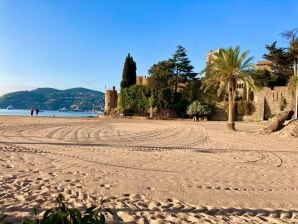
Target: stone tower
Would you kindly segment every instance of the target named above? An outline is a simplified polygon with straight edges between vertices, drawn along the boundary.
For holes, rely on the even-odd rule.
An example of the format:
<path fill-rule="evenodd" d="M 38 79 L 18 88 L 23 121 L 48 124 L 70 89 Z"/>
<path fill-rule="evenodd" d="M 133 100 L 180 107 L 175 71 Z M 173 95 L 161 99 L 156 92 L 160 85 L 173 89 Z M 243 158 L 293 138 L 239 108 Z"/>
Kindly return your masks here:
<path fill-rule="evenodd" d="M 118 99 L 117 93 L 117 89 L 116 91 L 115 86 L 113 86 L 112 90 L 106 90 L 105 95 L 105 108 L 104 113 L 105 115 L 109 115 L 111 112 L 111 110 L 117 107 L 117 97 Z"/>

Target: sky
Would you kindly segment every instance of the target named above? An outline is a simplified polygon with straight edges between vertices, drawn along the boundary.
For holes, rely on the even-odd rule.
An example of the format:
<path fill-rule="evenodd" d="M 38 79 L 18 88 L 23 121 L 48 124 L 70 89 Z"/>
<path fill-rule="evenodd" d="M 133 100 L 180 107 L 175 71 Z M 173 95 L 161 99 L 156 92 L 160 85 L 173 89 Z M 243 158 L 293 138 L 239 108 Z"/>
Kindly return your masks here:
<path fill-rule="evenodd" d="M 159 61 L 169 59 L 174 53 L 178 44 L 186 48 L 190 60 L 196 71 L 204 69 L 207 51 L 223 47 L 233 47 L 240 45 L 243 51 L 250 50 L 250 56 L 254 56 L 254 62 L 262 59 L 262 55 L 267 52 L 264 46 L 278 40 L 279 46 L 286 46 L 287 42 L 279 33 L 296 28 L 298 24 L 298 0 L 166 0 L 0 0 L 0 95 L 17 90 L 30 90 L 40 87 L 49 87 L 63 89 L 78 87 L 83 87 L 101 91 L 114 86 L 119 89 L 123 66 L 126 55 L 130 53 L 137 62 L 137 75 L 147 75 L 150 67 Z"/>

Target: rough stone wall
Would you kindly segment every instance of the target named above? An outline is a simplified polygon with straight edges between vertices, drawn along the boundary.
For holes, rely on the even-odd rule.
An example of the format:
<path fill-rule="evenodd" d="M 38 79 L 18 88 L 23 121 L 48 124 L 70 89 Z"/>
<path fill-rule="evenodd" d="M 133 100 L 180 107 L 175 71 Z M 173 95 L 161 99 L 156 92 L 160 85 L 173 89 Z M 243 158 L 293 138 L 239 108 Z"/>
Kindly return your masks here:
<path fill-rule="evenodd" d="M 255 97 L 255 101 L 257 117 L 258 120 L 264 120 L 265 117 L 268 116 L 276 114 L 281 111 L 281 106 L 283 99 L 285 99 L 286 105 L 284 109 L 285 110 L 290 110 L 294 108 L 294 101 L 293 97 L 286 86 L 281 86 L 277 87 L 274 87 L 274 89 L 272 89 L 265 87 L 260 90 L 259 91 L 256 95 Z"/>
<path fill-rule="evenodd" d="M 117 90 L 116 92 L 115 88 L 114 86 L 112 90 L 106 90 L 105 95 L 105 109 L 104 113 L 105 115 L 109 115 L 112 109 L 116 108 L 117 106 L 117 100 L 118 96 L 117 95 Z"/>
<path fill-rule="evenodd" d="M 237 117 L 238 120 L 251 121 L 261 121 L 267 117 L 265 116 L 269 117 L 278 113 L 281 111 L 281 103 L 283 98 L 285 99 L 286 103 L 284 110 L 293 110 L 295 105 L 294 98 L 286 86 L 279 86 L 272 89 L 264 87 L 257 92 L 254 97 L 254 102 L 255 112 L 250 115 L 239 117 Z M 227 120 L 227 114 L 221 109 L 217 108 L 217 109 L 212 116 L 210 120 Z"/>

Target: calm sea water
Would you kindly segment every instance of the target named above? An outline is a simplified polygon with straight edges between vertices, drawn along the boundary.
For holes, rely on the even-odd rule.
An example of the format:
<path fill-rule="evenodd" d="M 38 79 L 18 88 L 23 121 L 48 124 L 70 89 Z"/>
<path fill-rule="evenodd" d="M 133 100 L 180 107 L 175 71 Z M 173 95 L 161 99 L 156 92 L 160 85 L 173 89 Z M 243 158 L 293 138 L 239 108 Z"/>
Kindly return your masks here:
<path fill-rule="evenodd" d="M 70 112 L 72 111 L 66 112 L 54 111 L 44 110 L 43 112 L 39 112 L 39 115 L 37 116 L 45 116 L 54 117 L 52 116 L 59 117 L 94 117 L 100 114 L 102 114 L 102 112 L 92 113 L 94 112 Z M 26 110 L 14 109 L 15 110 L 0 109 L 0 115 L 22 116 L 31 116 L 30 113 L 31 112 L 30 110 Z M 35 113 L 34 111 L 34 115 L 35 117 Z"/>

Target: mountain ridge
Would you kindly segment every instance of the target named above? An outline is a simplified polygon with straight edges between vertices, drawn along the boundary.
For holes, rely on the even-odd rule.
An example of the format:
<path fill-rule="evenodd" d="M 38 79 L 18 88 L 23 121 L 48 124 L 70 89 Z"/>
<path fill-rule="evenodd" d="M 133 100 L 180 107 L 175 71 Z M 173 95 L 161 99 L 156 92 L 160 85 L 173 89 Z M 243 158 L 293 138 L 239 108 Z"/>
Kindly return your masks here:
<path fill-rule="evenodd" d="M 10 104 L 16 109 L 23 109 L 38 108 L 44 110 L 58 110 L 62 108 L 71 109 L 76 108 L 83 111 L 93 110 L 94 109 L 102 111 L 104 107 L 104 93 L 100 91 L 93 90 L 81 87 L 77 87 L 68 89 L 61 90 L 48 87 L 43 88 L 38 88 L 33 90 L 29 90 L 19 91 L 8 93 L 0 97 L 0 108 L 7 108 Z"/>

